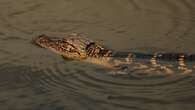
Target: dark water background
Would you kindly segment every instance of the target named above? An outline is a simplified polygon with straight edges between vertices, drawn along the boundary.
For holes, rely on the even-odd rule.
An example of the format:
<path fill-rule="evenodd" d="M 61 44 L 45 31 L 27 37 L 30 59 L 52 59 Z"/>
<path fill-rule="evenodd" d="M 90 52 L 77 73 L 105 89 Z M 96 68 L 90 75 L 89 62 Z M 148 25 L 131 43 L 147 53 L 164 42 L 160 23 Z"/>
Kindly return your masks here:
<path fill-rule="evenodd" d="M 106 46 L 112 49 L 119 50 L 126 50 L 133 49 L 142 51 L 148 49 L 172 51 L 182 51 L 191 53 L 195 53 L 195 0 L 16 0 L 0 0 L 0 110 L 193 110 L 195 107 L 195 100 L 194 75 L 173 75 L 169 77 L 158 78 L 140 79 L 115 77 L 107 74 L 109 70 L 99 66 L 77 61 L 66 61 L 59 56 L 51 52 L 38 47 L 31 42 L 33 38 L 40 34 L 47 34 L 51 36 L 62 36 L 73 32 L 82 33 L 92 39 L 99 41 L 103 41 Z"/>

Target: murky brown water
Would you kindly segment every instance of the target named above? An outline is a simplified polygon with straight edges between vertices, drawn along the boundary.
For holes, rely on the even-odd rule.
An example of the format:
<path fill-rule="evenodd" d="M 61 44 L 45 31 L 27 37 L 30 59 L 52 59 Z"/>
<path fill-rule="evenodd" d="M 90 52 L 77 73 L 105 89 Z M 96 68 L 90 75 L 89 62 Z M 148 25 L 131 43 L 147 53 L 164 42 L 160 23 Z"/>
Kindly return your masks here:
<path fill-rule="evenodd" d="M 77 61 L 66 61 L 57 55 L 51 52 L 38 47 L 31 42 L 34 37 L 40 34 L 47 34 L 51 36 L 62 36 L 73 32 L 82 33 L 92 39 L 96 40 L 103 41 L 106 46 L 112 49 L 119 50 L 128 50 L 133 49 L 142 51 L 147 49 L 164 50 L 169 52 L 176 51 L 181 51 L 195 53 L 195 0 L 102 0 L 25 0 L 0 0 L 0 109 L 3 110 L 165 110 L 193 110 L 195 101 L 194 75 L 173 75 L 169 77 L 157 78 L 142 78 L 144 79 L 115 77 L 108 75 L 109 71 L 105 68 Z"/>

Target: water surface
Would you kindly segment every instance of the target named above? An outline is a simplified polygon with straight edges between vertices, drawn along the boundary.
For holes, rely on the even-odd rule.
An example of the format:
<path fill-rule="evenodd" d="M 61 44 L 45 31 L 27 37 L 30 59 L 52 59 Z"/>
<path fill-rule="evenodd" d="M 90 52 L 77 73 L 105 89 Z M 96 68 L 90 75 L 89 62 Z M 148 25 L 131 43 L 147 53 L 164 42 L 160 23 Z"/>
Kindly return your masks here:
<path fill-rule="evenodd" d="M 132 50 L 144 51 L 157 50 L 171 52 L 180 51 L 184 52 L 195 53 L 194 45 L 195 43 L 195 0 L 149 0 L 145 1 L 141 0 L 49 0 L 45 1 L 35 0 L 0 0 L 0 92 L 0 109 L 3 110 L 162 110 L 166 109 L 173 110 L 193 110 L 195 101 L 194 74 L 183 75 L 177 74 L 165 77 L 157 78 L 146 78 L 120 77 L 109 75 L 110 70 L 100 66 L 77 61 L 67 61 L 55 54 L 47 50 L 37 47 L 32 43 L 32 39 L 41 34 L 47 34 L 51 36 L 63 37 L 63 35 L 75 32 L 85 35 L 92 39 L 102 42 L 109 48 L 116 50 L 121 50 L 125 51 Z"/>

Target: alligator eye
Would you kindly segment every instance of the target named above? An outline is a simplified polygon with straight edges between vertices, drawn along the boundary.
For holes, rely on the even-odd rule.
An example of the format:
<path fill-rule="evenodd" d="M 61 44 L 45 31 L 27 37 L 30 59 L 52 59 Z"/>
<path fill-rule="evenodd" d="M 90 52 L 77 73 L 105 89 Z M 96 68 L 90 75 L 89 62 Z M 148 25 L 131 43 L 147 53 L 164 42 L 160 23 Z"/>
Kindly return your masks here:
<path fill-rule="evenodd" d="M 85 48 L 81 48 L 82 51 L 85 51 Z"/>
<path fill-rule="evenodd" d="M 66 51 L 70 51 L 70 49 L 71 48 L 68 47 L 64 48 Z"/>

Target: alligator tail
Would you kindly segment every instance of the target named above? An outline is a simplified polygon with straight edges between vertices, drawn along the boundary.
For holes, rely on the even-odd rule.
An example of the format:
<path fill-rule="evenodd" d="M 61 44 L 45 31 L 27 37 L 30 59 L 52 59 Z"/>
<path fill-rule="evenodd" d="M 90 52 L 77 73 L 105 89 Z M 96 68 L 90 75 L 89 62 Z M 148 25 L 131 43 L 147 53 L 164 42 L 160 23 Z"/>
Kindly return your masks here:
<path fill-rule="evenodd" d="M 149 54 L 145 53 L 133 52 L 116 52 L 111 56 L 114 58 L 128 58 L 130 54 L 132 58 L 137 59 L 150 59 L 155 58 L 156 60 L 171 61 L 177 61 L 181 60 L 189 62 L 195 61 L 195 54 L 178 53 L 159 53 Z"/>

